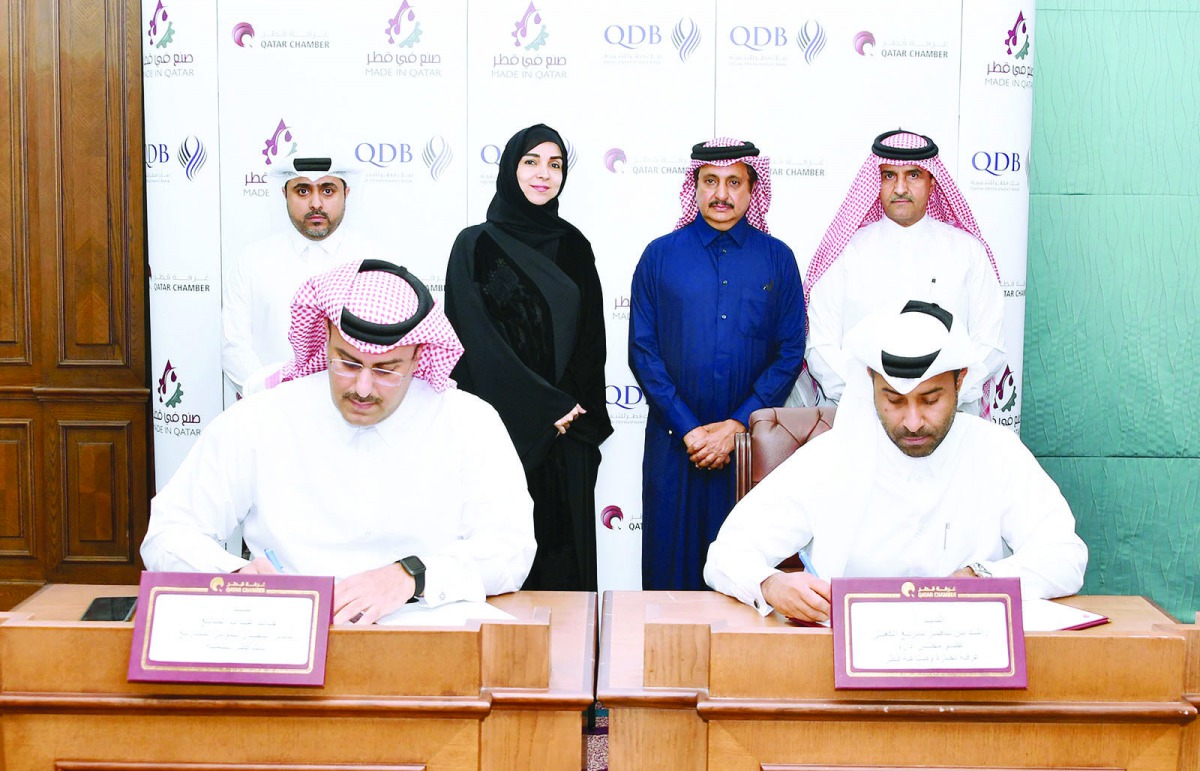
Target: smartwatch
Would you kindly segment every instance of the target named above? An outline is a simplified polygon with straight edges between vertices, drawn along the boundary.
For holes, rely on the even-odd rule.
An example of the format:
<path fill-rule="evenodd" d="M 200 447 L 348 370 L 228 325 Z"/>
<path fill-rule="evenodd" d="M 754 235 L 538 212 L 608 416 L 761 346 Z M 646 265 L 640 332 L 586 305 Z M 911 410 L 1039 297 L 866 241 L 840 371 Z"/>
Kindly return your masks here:
<path fill-rule="evenodd" d="M 426 566 L 416 555 L 403 558 L 397 562 L 408 574 L 414 578 L 415 586 L 413 597 L 408 600 L 409 603 L 418 601 L 424 595 Z"/>

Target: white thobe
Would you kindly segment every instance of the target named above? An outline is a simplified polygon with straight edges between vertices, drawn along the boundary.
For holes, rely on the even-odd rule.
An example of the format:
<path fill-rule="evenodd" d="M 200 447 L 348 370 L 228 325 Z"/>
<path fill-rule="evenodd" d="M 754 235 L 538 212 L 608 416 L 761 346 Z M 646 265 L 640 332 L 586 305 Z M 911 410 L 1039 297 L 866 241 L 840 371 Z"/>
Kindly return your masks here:
<path fill-rule="evenodd" d="M 844 346 L 844 338 L 862 319 L 893 302 L 915 300 L 933 302 L 951 312 L 957 321 L 965 324 L 970 339 L 980 347 L 979 366 L 970 370 L 959 396 L 960 405 L 980 400 L 983 383 L 1003 365 L 1003 293 L 982 243 L 968 233 L 927 216 L 908 227 L 902 227 L 885 217 L 858 230 L 836 261 L 812 287 L 808 309 L 809 333 L 806 355 L 809 370 L 829 399 L 839 401 L 854 360 Z"/>
<path fill-rule="evenodd" d="M 291 304 L 296 290 L 309 278 L 346 262 L 364 259 L 386 259 L 375 245 L 339 228 L 324 240 L 314 241 L 306 238 L 292 227 L 250 244 L 225 272 L 222 290 L 222 369 L 240 391 L 246 383 L 272 373 L 292 359 L 293 353 L 288 337 L 291 317 Z"/>
<path fill-rule="evenodd" d="M 995 576 L 1020 576 L 1023 596 L 1050 598 L 1076 593 L 1082 584 L 1088 548 L 1075 533 L 1075 520 L 1058 488 L 1012 431 L 972 415 L 958 414 L 944 442 L 928 458 L 911 458 L 898 451 L 874 417 L 872 430 L 865 417 L 840 432 L 842 407 L 832 430 L 810 441 L 761 481 L 732 511 L 710 548 L 704 574 L 707 584 L 768 614 L 770 610 L 759 587 L 780 561 L 806 547 L 820 578 L 851 576 L 945 576 L 978 561 Z"/>
<path fill-rule="evenodd" d="M 273 547 L 286 573 L 345 577 L 416 555 L 426 564 L 425 603 L 433 605 L 519 590 L 530 568 L 535 549 L 530 500 L 521 463 L 495 410 L 473 395 L 452 389 L 439 394 L 417 378 L 395 412 L 376 426 L 363 429 L 346 424 L 331 399 L 328 374 L 321 372 L 239 401 L 212 420 L 171 480 L 152 501 L 149 528 L 140 553 L 150 570 L 230 572 L 247 563 L 221 546 L 240 522 L 249 551 L 257 558 Z"/>

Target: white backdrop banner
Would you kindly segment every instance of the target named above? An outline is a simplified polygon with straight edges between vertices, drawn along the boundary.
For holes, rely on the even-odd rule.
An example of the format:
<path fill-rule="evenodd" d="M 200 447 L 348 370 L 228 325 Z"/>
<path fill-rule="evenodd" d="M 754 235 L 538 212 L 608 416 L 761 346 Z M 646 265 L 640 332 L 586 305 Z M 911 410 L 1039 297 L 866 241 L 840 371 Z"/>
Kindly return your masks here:
<path fill-rule="evenodd" d="M 157 483 L 165 484 L 204 425 L 235 397 L 220 373 L 220 280 L 250 243 L 291 227 L 272 168 L 294 156 L 331 156 L 358 169 L 341 227 L 375 243 L 442 295 L 448 251 L 459 230 L 483 219 L 493 192 L 500 151 L 515 130 L 543 121 L 563 133 L 571 172 L 560 211 L 593 242 L 604 292 L 608 333 L 607 400 L 616 432 L 605 444 L 596 496 L 601 589 L 640 588 L 641 456 L 647 405 L 627 365 L 630 278 L 645 244 L 672 229 L 691 145 L 720 134 L 749 139 L 772 158 L 774 200 L 769 225 L 796 252 L 802 273 L 877 134 L 901 126 L 933 137 L 996 255 L 1006 292 L 1007 368 L 993 399 L 993 420 L 1019 430 L 1033 69 L 1033 1 L 917 0 L 901 9 L 880 0 L 847 3 L 737 0 L 577 3 L 560 0 L 367 0 L 335 6 L 313 0 L 143 0 L 143 27 L 152 364 L 157 382 L 154 416 Z"/>

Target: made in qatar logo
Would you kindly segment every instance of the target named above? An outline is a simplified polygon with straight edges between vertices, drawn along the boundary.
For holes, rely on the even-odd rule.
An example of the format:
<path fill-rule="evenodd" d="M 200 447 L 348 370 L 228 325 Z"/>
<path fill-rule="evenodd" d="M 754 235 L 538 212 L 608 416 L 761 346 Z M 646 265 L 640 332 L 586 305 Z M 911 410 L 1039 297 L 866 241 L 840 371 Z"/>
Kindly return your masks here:
<path fill-rule="evenodd" d="M 1032 40 L 1032 36 L 1028 21 L 1022 9 L 1018 14 L 1011 28 L 1007 29 L 1001 47 L 1004 53 L 1002 57 L 987 64 L 986 68 L 985 85 L 999 87 L 1031 88 L 1033 81 L 1034 69 L 1032 61 L 1029 57 Z"/>
<path fill-rule="evenodd" d="M 196 62 L 193 53 L 175 45 L 176 29 L 167 6 L 159 0 L 147 23 L 145 52 L 142 60 L 144 78 L 166 78 L 195 76 L 191 66 Z"/>
<path fill-rule="evenodd" d="M 428 50 L 422 43 L 420 53 L 416 50 L 424 32 L 416 7 L 407 0 L 403 0 L 396 13 L 387 19 L 383 32 L 387 45 L 383 48 L 366 52 L 366 68 L 364 74 L 369 77 L 400 77 L 412 79 L 441 76 L 442 53 Z"/>
<path fill-rule="evenodd" d="M 514 25 L 515 29 L 511 34 L 514 40 L 514 46 L 529 51 L 537 51 L 545 44 L 549 37 L 547 26 L 543 22 L 541 12 L 536 8 L 534 3 L 530 2 L 522 17 Z"/>
<path fill-rule="evenodd" d="M 562 79 L 567 77 L 567 57 L 550 55 L 549 51 L 541 51 L 546 47 L 550 34 L 541 12 L 532 1 L 512 27 L 512 31 L 508 33 L 512 41 L 512 47 L 505 46 L 506 50 L 495 54 L 493 60 L 492 77 L 500 79 Z"/>
<path fill-rule="evenodd" d="M 631 299 L 627 296 L 619 294 L 614 298 L 611 319 L 619 321 L 629 321 L 631 308 Z"/>
<path fill-rule="evenodd" d="M 189 413 L 182 410 L 185 395 L 178 370 L 168 360 L 158 381 L 156 392 L 159 405 L 153 411 L 154 431 L 159 434 L 178 436 L 199 436 L 201 416 L 195 413 Z"/>
<path fill-rule="evenodd" d="M 270 193 L 268 187 L 268 176 L 271 166 L 299 152 L 299 144 L 293 133 L 293 127 L 288 124 L 285 119 L 281 118 L 268 138 L 263 140 L 263 149 L 259 152 L 267 169 L 252 169 L 244 174 L 243 196 L 254 198 L 268 197 Z"/>
<path fill-rule="evenodd" d="M 149 47 L 162 49 L 168 47 L 173 41 L 175 32 L 173 23 L 170 19 L 167 7 L 160 0 L 157 5 L 149 21 L 147 35 Z"/>
<path fill-rule="evenodd" d="M 393 44 L 400 48 L 412 48 L 420 39 L 422 33 L 420 21 L 417 19 L 415 11 L 408 1 L 404 0 L 394 16 L 389 19 L 385 31 L 389 44 Z"/>
<path fill-rule="evenodd" d="M 991 421 L 1019 432 L 1020 422 L 1020 415 L 1014 412 L 1016 405 L 1017 391 L 1015 374 L 1007 363 L 1004 371 L 993 383 L 993 388 L 991 396 Z"/>

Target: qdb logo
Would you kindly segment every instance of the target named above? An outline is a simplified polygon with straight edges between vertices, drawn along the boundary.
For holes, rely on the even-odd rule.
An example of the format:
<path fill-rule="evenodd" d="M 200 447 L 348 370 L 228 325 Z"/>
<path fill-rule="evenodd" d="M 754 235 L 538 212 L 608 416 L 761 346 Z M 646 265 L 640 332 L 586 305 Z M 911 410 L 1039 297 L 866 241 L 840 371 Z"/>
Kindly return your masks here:
<path fill-rule="evenodd" d="M 286 143 L 291 143 L 290 149 L 285 154 L 285 158 L 297 152 L 297 144 L 293 142 L 293 138 L 290 127 L 288 127 L 283 119 L 280 120 L 275 130 L 269 139 L 265 140 L 265 147 L 262 151 L 266 165 L 271 165 L 273 159 L 278 155 L 280 139 Z"/>
<path fill-rule="evenodd" d="M 1005 39 L 1006 53 L 1017 59 L 1025 59 L 1029 53 L 1030 39 L 1027 28 L 1027 23 L 1021 10 L 1018 15 L 1013 27 L 1008 31 Z"/>
<path fill-rule="evenodd" d="M 177 371 L 168 359 L 162 375 L 158 380 L 157 392 L 159 401 L 167 407 L 175 408 L 181 404 L 183 395 L 182 385 L 179 380 Z M 168 398 L 168 391 L 172 392 Z"/>
<path fill-rule="evenodd" d="M 618 173 L 622 170 L 627 161 L 626 153 L 621 148 L 611 148 L 605 153 L 604 160 L 605 168 L 612 173 Z M 619 163 L 622 169 L 616 168 Z"/>
<path fill-rule="evenodd" d="M 1004 174 L 1022 170 L 1022 163 L 1020 154 L 1015 152 L 997 152 L 979 151 L 972 155 L 972 167 L 978 171 L 984 172 L 994 177 L 999 177 Z"/>
<path fill-rule="evenodd" d="M 188 179 L 193 180 L 207 160 L 207 152 L 205 146 L 197 136 L 187 136 L 181 143 L 177 153 L 178 159 L 183 168 Z"/>
<path fill-rule="evenodd" d="M 613 505 L 608 505 L 602 510 L 601 517 L 601 521 L 605 528 L 610 530 L 621 529 L 621 522 L 626 518 L 619 506 Z"/>
<path fill-rule="evenodd" d="M 577 156 L 576 149 L 570 141 L 564 140 L 566 144 L 565 153 L 566 151 L 566 161 L 568 170 L 573 169 L 575 166 Z"/>
<path fill-rule="evenodd" d="M 672 32 L 671 40 L 678 53 L 680 60 L 684 63 L 695 52 L 701 41 L 701 36 L 698 24 L 690 18 L 682 18 L 677 23 Z"/>
<path fill-rule="evenodd" d="M 232 41 L 239 47 L 246 47 L 249 45 L 246 41 L 247 37 L 252 41 L 256 35 L 253 26 L 247 22 L 240 22 L 233 27 L 232 34 Z"/>
<path fill-rule="evenodd" d="M 866 47 L 870 45 L 873 50 L 876 46 L 876 41 L 874 35 L 869 31 L 864 30 L 859 32 L 854 39 L 854 50 L 861 56 L 867 56 Z"/>
<path fill-rule="evenodd" d="M 531 2 L 520 20 L 515 23 L 515 29 L 511 34 L 514 40 L 514 46 L 530 51 L 539 50 L 547 41 L 549 34 L 540 12 Z"/>
<path fill-rule="evenodd" d="M 804 52 L 804 58 L 807 64 L 811 65 L 815 59 L 823 50 L 827 41 L 826 33 L 818 21 L 814 19 L 808 19 L 797 33 L 797 44 Z"/>
<path fill-rule="evenodd" d="M 163 3 L 159 0 L 149 22 L 147 35 L 149 44 L 156 48 L 165 48 L 173 42 L 174 30 L 173 23 L 169 20 L 167 10 Z"/>
<path fill-rule="evenodd" d="M 422 159 L 430 171 L 431 176 L 434 181 L 438 181 L 453 159 L 453 154 L 449 145 L 441 136 L 433 136 L 426 144 L 422 153 Z"/>
<path fill-rule="evenodd" d="M 404 0 L 395 15 L 389 20 L 385 29 L 389 44 L 394 44 L 401 48 L 412 48 L 419 40 L 422 33 L 420 22 L 416 18 L 416 14 L 408 0 Z"/>
<path fill-rule="evenodd" d="M 733 45 L 746 48 L 756 52 L 761 52 L 764 48 L 786 46 L 788 41 L 786 29 L 779 27 L 773 27 L 756 26 L 751 28 L 744 26 L 735 26 L 730 31 L 730 41 Z"/>

